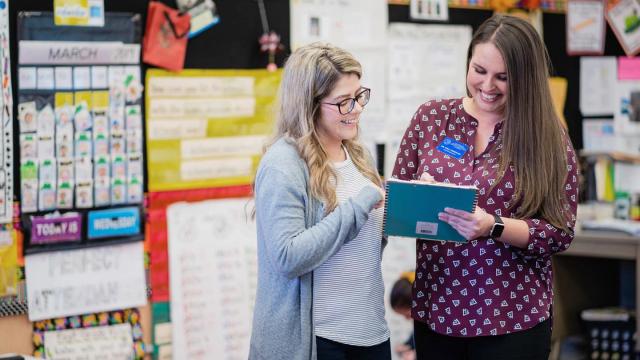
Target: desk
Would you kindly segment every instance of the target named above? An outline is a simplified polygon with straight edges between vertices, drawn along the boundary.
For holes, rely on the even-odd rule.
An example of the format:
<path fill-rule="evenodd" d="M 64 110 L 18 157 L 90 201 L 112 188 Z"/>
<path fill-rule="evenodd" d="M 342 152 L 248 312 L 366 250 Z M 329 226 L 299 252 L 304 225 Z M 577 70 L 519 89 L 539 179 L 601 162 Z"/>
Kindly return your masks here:
<path fill-rule="evenodd" d="M 615 233 L 602 231 L 579 231 L 576 235 L 569 249 L 559 254 L 562 256 L 578 256 L 628 260 L 635 260 L 636 285 L 640 277 L 640 237 L 636 237 L 619 233 Z M 636 310 L 640 312 L 640 286 L 636 286 L 636 292 L 635 296 Z M 636 316 L 636 331 L 640 330 L 640 316 Z M 640 341 L 636 341 L 636 351 L 640 351 Z"/>

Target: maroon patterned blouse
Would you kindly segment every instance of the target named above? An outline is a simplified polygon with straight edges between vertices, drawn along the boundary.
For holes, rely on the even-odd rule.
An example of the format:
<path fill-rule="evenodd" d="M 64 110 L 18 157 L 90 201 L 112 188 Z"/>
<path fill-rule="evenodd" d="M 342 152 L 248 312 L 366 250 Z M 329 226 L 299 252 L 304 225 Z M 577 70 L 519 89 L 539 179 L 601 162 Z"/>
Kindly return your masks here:
<path fill-rule="evenodd" d="M 429 325 L 432 330 L 441 334 L 464 337 L 506 334 L 528 329 L 549 318 L 552 301 L 552 278 L 551 255 L 569 248 L 574 233 L 567 233 L 553 226 L 541 218 L 526 219 L 530 233 L 527 249 L 521 249 L 487 237 L 481 237 L 464 244 L 437 241 L 417 240 L 416 278 L 413 291 L 412 317 Z M 500 182 L 488 193 L 495 181 L 502 146 L 497 142 L 502 132 L 502 122 L 496 125 L 486 150 L 476 158 L 474 154 L 474 135 L 478 125 L 477 120 L 464 111 L 461 98 L 426 102 L 417 110 L 402 140 L 393 173 L 393 177 L 407 180 L 419 178 L 421 173 L 426 171 L 438 181 L 477 186 L 479 193 L 478 205 L 489 213 L 512 218 L 517 207 L 510 207 L 515 185 L 514 168 L 508 169 Z M 566 224 L 574 230 L 578 188 L 576 156 L 569 140 L 565 135 L 568 160 L 568 175 L 565 186 L 568 203 L 564 210 L 571 213 L 571 221 Z M 470 146 L 468 150 L 459 160 L 436 149 L 446 136 Z"/>

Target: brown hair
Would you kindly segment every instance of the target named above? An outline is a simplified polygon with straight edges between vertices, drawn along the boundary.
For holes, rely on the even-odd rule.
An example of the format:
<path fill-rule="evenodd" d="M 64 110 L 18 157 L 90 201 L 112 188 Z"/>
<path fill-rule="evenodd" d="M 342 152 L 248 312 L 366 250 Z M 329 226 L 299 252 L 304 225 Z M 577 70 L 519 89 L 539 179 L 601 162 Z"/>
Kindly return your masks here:
<path fill-rule="evenodd" d="M 564 185 L 568 174 L 567 167 L 568 163 L 565 138 L 564 132 L 561 122 L 555 114 L 548 82 L 551 65 L 547 50 L 536 30 L 526 21 L 512 16 L 494 15 L 483 23 L 474 34 L 468 50 L 467 71 L 475 45 L 486 43 L 494 44 L 504 59 L 508 81 L 507 101 L 501 142 L 503 147 L 500 160 L 499 173 L 501 178 L 509 166 L 514 166 L 516 180 L 514 205 L 519 204 L 515 216 L 522 218 L 541 216 L 555 226 L 568 231 L 567 223 L 570 219 L 570 214 L 565 210 L 568 205 Z"/>
<path fill-rule="evenodd" d="M 296 144 L 299 153 L 306 163 L 309 169 L 311 194 L 323 202 L 327 213 L 333 210 L 338 205 L 335 191 L 336 173 L 319 139 L 316 127 L 320 114 L 320 101 L 330 94 L 341 77 L 347 74 L 354 74 L 361 78 L 362 71 L 360 63 L 347 51 L 329 44 L 316 42 L 299 48 L 293 52 L 286 62 L 279 90 L 276 120 L 276 132 L 272 143 L 285 136 Z M 369 161 L 367 151 L 356 139 L 342 141 L 357 169 L 376 185 L 381 185 L 381 180 L 376 170 Z"/>

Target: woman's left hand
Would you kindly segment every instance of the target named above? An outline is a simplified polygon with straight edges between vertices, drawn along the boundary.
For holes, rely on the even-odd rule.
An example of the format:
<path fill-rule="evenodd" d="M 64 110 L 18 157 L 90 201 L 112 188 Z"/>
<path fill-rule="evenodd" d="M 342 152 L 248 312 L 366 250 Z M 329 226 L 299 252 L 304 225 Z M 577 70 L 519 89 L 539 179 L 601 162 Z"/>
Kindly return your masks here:
<path fill-rule="evenodd" d="M 472 213 L 462 210 L 450 208 L 445 208 L 444 211 L 438 214 L 438 218 L 452 226 L 458 233 L 468 240 L 472 240 L 483 236 L 487 236 L 494 223 L 494 218 L 483 209 L 479 207 L 476 207 L 476 211 Z"/>

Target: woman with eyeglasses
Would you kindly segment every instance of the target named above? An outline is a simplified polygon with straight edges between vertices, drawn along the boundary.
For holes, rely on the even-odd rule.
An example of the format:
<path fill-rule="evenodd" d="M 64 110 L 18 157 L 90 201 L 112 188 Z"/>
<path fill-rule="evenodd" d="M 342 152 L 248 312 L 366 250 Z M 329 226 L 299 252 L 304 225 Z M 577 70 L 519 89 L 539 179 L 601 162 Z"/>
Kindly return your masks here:
<path fill-rule="evenodd" d="M 384 196 L 381 180 L 365 147 L 358 142 L 359 120 L 364 106 L 369 102 L 370 90 L 361 85 L 361 65 L 350 53 L 328 44 L 315 43 L 300 48 L 291 54 L 285 65 L 279 93 L 276 133 L 260 163 L 255 180 L 255 196 L 258 239 L 258 284 L 249 359 L 391 359 L 389 332 L 384 316 L 384 289 L 381 270 L 382 251 L 386 241 L 382 236 L 382 225 Z"/>

